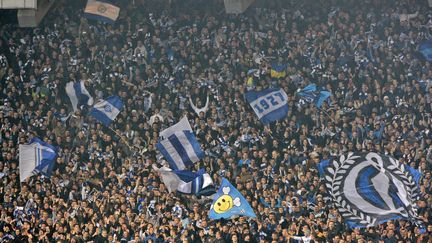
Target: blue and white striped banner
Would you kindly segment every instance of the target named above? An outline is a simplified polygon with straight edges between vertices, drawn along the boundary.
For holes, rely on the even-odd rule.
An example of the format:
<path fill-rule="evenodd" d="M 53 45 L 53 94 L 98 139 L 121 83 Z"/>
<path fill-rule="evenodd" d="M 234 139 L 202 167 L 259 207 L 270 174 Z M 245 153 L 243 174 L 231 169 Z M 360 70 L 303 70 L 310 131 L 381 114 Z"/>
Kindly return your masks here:
<path fill-rule="evenodd" d="M 178 131 L 175 132 L 167 138 L 162 140 L 158 142 L 156 146 L 157 148 L 167 160 L 171 168 L 175 170 L 183 170 L 192 165 L 204 157 L 204 153 L 201 149 L 199 144 L 194 135 L 191 131 Z"/>
<path fill-rule="evenodd" d="M 19 158 L 20 178 L 20 182 L 25 181 L 25 179 L 38 172 L 39 172 L 48 177 L 50 177 L 55 161 L 57 154 L 57 148 L 43 141 L 38 138 L 33 138 L 30 144 L 19 145 Z"/>

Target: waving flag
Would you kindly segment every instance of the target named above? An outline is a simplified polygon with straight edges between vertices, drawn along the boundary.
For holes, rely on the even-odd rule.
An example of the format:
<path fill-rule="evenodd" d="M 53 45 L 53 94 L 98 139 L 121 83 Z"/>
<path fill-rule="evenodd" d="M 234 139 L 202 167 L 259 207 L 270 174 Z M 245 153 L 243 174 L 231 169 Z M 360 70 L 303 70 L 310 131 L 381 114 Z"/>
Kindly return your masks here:
<path fill-rule="evenodd" d="M 103 1 L 88 0 L 84 13 L 84 16 L 90 19 L 92 19 L 112 24 L 113 23 L 117 20 L 118 16 L 119 16 L 120 8 L 107 2 Z"/>
<path fill-rule="evenodd" d="M 327 190 L 333 202 L 350 227 L 368 227 L 375 226 L 390 220 L 401 218 L 413 221 L 418 225 L 422 225 L 421 221 L 417 215 L 416 210 L 416 200 L 419 195 L 416 181 L 419 177 L 419 173 L 391 157 L 370 152 L 371 153 L 360 153 L 356 154 L 350 153 L 346 156 L 342 155 L 339 159 L 327 160 L 320 163 L 319 167 L 320 174 L 324 177 Z"/>
<path fill-rule="evenodd" d="M 123 103 L 121 99 L 117 96 L 111 96 L 104 100 L 102 100 L 94 105 L 93 109 L 91 110 L 90 114 L 103 124 L 108 127 L 111 123 L 118 115 L 119 114 L 123 107 Z"/>
<path fill-rule="evenodd" d="M 171 169 L 176 170 L 183 170 L 192 165 L 196 162 L 204 157 L 204 153 L 201 149 L 199 144 L 193 132 L 188 120 L 185 115 L 179 122 L 164 130 L 160 132 L 160 141 L 156 145 L 156 147 L 162 154 L 167 160 L 169 164 Z"/>
<path fill-rule="evenodd" d="M 275 63 L 271 65 L 271 77 L 274 78 L 284 78 L 286 75 L 286 70 L 285 72 L 286 65 L 283 65 Z"/>
<path fill-rule="evenodd" d="M 207 174 L 203 168 L 197 172 L 193 172 L 184 170 L 172 170 L 168 168 L 164 167 L 160 168 L 160 169 L 153 165 L 153 169 L 159 172 L 162 180 L 170 193 L 174 191 L 177 191 L 184 194 L 194 194 L 198 196 L 202 195 L 207 196 L 211 195 L 215 193 L 215 189 L 213 183 L 213 181 L 208 173 Z"/>
<path fill-rule="evenodd" d="M 156 145 L 157 148 L 167 160 L 171 168 L 175 170 L 183 170 L 191 166 L 198 161 L 204 157 L 204 153 L 201 149 L 199 144 L 194 135 L 191 131 L 178 131 L 175 132 L 167 138 L 159 141 Z"/>
<path fill-rule="evenodd" d="M 179 122 L 168 128 L 160 132 L 159 136 L 163 139 L 167 138 L 173 134 L 177 131 L 188 131 L 193 132 L 193 131 L 187 118 L 187 116 L 184 116 Z"/>
<path fill-rule="evenodd" d="M 241 194 L 229 181 L 222 177 L 222 182 L 220 187 L 218 191 L 214 196 L 213 201 L 209 214 L 209 218 L 211 219 L 230 218 L 235 215 L 242 215 L 251 217 L 255 218 L 256 216 L 251 207 L 244 197 Z"/>
<path fill-rule="evenodd" d="M 267 124 L 279 120 L 283 118 L 287 115 L 288 111 L 288 105 L 287 101 L 288 99 L 287 95 L 283 89 L 267 89 L 263 91 L 251 91 L 247 92 L 245 96 L 250 105 L 253 109 L 260 120 L 265 124 Z"/>
<path fill-rule="evenodd" d="M 31 140 L 30 144 L 24 145 L 19 145 L 19 161 L 20 181 L 23 182 L 27 178 L 36 173 L 41 173 L 45 176 L 50 177 L 54 166 L 55 160 L 57 156 L 57 148 L 37 138 Z"/>
<path fill-rule="evenodd" d="M 84 105 L 88 105 L 89 106 L 93 105 L 93 99 L 90 94 L 85 87 L 84 82 L 85 81 L 82 81 L 78 83 L 70 82 L 66 84 L 66 92 L 70 99 L 74 111 L 78 110 L 78 106 Z"/>
<path fill-rule="evenodd" d="M 432 39 L 425 41 L 420 44 L 419 49 L 420 52 L 424 57 L 427 61 L 432 62 Z"/>
<path fill-rule="evenodd" d="M 304 102 L 310 103 L 314 102 L 316 106 L 320 108 L 325 101 L 328 100 L 331 95 L 330 91 L 323 90 L 319 87 L 318 87 L 314 84 L 310 84 L 303 89 L 299 90 L 297 94 L 299 95 Z"/>

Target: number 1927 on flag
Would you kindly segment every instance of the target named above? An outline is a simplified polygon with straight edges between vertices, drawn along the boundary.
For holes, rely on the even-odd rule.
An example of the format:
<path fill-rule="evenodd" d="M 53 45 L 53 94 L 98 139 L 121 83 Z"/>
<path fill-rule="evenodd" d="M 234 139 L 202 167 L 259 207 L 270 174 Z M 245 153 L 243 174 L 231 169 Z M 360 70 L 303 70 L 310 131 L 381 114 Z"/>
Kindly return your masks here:
<path fill-rule="evenodd" d="M 288 109 L 288 105 L 287 101 L 288 99 L 287 95 L 283 89 L 267 89 L 262 91 L 251 91 L 245 94 L 247 100 L 254 111 L 260 120 L 265 124 L 267 124 L 279 120 L 283 118 L 287 115 Z"/>

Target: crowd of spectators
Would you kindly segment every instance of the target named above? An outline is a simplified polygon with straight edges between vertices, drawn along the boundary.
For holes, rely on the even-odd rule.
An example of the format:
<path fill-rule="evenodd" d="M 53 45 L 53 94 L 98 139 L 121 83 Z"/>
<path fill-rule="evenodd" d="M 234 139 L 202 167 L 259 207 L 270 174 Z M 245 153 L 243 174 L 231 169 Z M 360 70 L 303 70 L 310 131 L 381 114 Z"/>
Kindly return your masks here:
<path fill-rule="evenodd" d="M 121 8 L 120 16 L 113 26 L 82 18 L 85 1 L 64 1 L 57 1 L 38 28 L 18 28 L 15 24 L 0 23 L 0 242 L 336 242 L 432 242 L 431 180 L 432 158 L 432 66 L 417 51 L 419 43 L 431 37 L 432 14 L 426 0 L 257 1 L 242 15 L 225 15 L 222 1 L 157 1 L 116 1 Z M 316 166 L 321 160 L 350 151 L 374 151 L 392 156 L 420 171 L 423 176 L 420 183 L 421 198 L 418 202 L 418 212 L 428 229 L 420 235 L 418 226 L 406 220 L 393 220 L 375 227 L 360 229 L 350 229 L 330 201 Z M 209 220 L 208 213 L 212 199 L 168 192 L 151 165 L 161 166 L 166 162 L 155 148 L 159 132 L 180 120 L 186 114 L 206 155 L 193 169 L 205 168 L 218 186 L 224 176 L 242 193 L 257 214 L 257 218 L 236 217 L 224 220 Z M 95 100 L 116 94 L 121 97 L 126 106 L 109 129 L 89 117 L 86 106 L 74 113 L 64 87 L 70 81 L 83 81 Z M 37 174 L 20 184 L 18 145 L 29 142 L 35 136 L 60 148 L 51 179 Z M 286 118 L 267 126 L 262 125 L 244 98 L 248 90 L 261 90 L 269 87 L 282 87 L 289 96 L 289 112 Z M 318 108 L 313 104 L 300 104 L 295 92 L 311 83 L 322 86 L 332 93 L 331 101 Z M 286 78 L 270 78 L 271 63 L 286 64 Z"/>

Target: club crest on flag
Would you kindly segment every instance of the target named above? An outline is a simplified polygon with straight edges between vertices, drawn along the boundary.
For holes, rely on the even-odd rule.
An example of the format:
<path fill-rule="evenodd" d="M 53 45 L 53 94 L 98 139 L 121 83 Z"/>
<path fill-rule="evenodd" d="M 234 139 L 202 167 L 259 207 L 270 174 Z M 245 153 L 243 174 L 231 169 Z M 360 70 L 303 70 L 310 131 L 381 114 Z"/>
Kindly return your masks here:
<path fill-rule="evenodd" d="M 102 99 L 94 105 L 90 113 L 94 118 L 103 124 L 108 127 L 115 119 L 120 113 L 124 106 L 122 100 L 117 96 L 111 96 L 105 99 Z"/>
<path fill-rule="evenodd" d="M 336 207 L 351 227 L 369 227 L 377 225 L 393 219 L 402 218 L 410 219 L 420 226 L 421 224 L 416 211 L 416 200 L 418 196 L 418 188 L 416 182 L 415 170 L 410 168 L 391 157 L 371 152 L 357 154 L 349 153 L 347 156 L 343 155 L 338 159 L 323 161 L 319 166 L 325 180 L 326 187 Z"/>
<path fill-rule="evenodd" d="M 104 110 L 107 112 L 111 113 L 112 111 L 112 110 L 111 106 L 107 104 L 106 106 L 105 104 Z"/>

